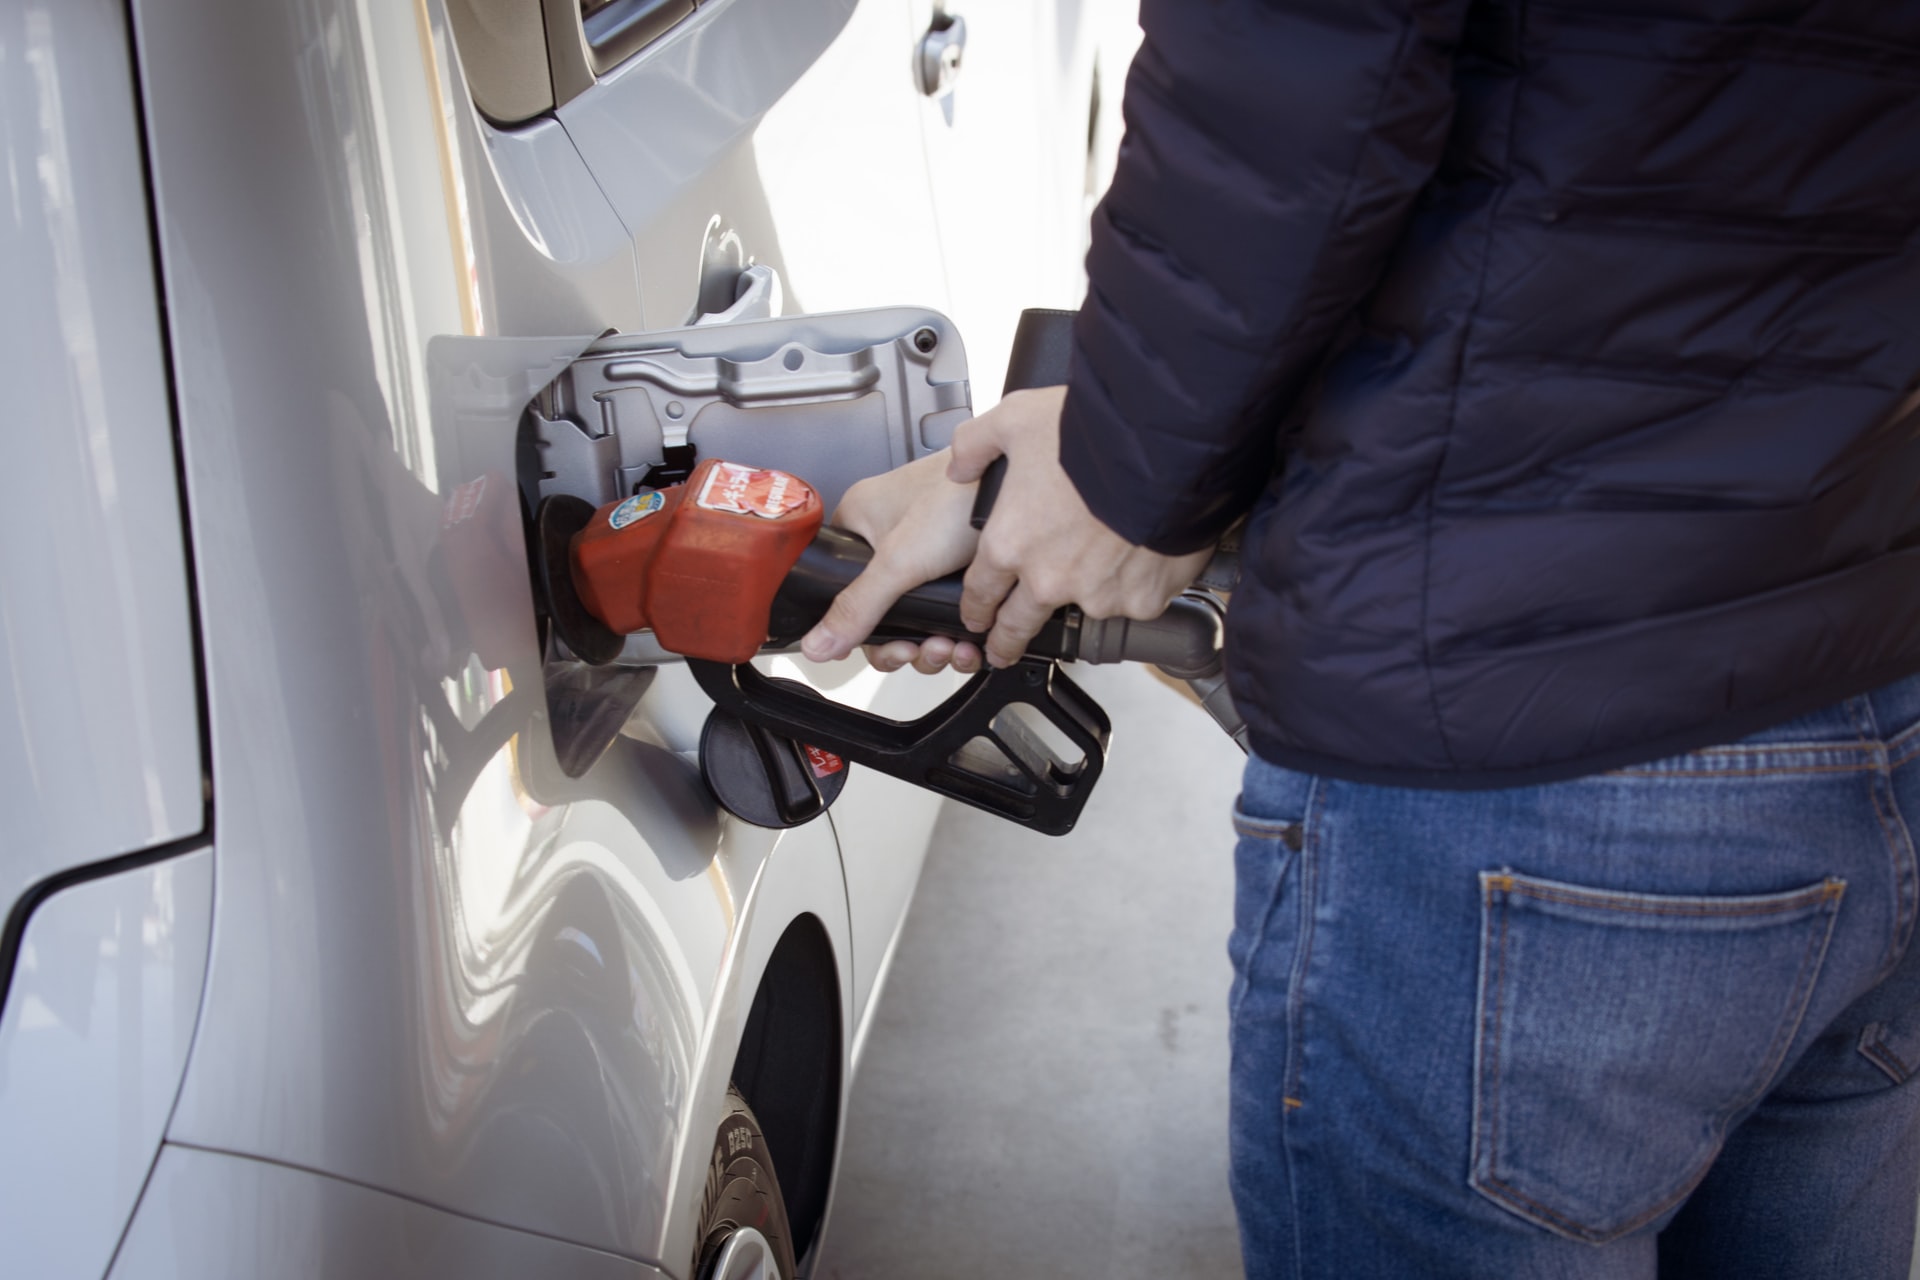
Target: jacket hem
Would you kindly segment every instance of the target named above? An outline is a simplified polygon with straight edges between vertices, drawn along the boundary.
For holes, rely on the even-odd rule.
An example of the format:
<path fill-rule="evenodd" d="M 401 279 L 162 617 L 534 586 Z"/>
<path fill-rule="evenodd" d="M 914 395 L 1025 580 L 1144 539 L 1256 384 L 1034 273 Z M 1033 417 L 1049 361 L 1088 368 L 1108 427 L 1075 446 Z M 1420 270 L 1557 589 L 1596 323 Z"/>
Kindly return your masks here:
<path fill-rule="evenodd" d="M 1730 712 L 1678 732 L 1561 760 L 1512 768 L 1430 769 L 1368 764 L 1282 744 L 1260 730 L 1250 730 L 1252 753 L 1268 763 L 1297 772 L 1353 783 L 1418 790 L 1486 791 L 1560 783 L 1643 764 L 1710 747 L 1724 745 L 1855 696 L 1866 694 L 1900 679 L 1920 673 L 1920 656 L 1911 656 L 1900 662 L 1816 685 L 1762 707 Z"/>

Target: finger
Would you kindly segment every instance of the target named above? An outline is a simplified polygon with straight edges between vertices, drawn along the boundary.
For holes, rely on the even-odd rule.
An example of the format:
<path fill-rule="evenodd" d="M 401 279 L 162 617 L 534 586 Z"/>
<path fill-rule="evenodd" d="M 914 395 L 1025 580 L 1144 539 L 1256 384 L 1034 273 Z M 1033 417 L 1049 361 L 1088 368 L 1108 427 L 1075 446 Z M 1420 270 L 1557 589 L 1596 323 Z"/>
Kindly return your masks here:
<path fill-rule="evenodd" d="M 993 666 L 1002 668 L 1013 665 L 1024 655 L 1027 645 L 1051 616 L 1053 608 L 1039 601 L 1023 583 L 1015 586 L 999 608 L 993 628 L 986 641 L 986 659 Z"/>
<path fill-rule="evenodd" d="M 912 661 L 913 668 L 924 674 L 936 674 L 945 669 L 951 658 L 955 643 L 947 637 L 932 636 L 919 645 L 919 653 Z"/>
<path fill-rule="evenodd" d="M 956 430 L 950 446 L 951 454 L 947 469 L 947 477 L 951 482 L 964 485 L 977 481 L 993 461 L 1005 452 L 990 414 L 961 423 Z"/>
<path fill-rule="evenodd" d="M 894 640 L 883 644 L 866 646 L 867 660 L 874 668 L 883 672 L 895 672 L 917 659 L 919 646 L 910 640 Z"/>
<path fill-rule="evenodd" d="M 812 661 L 822 662 L 842 659 L 868 637 L 902 593 L 902 589 L 894 584 L 891 574 L 881 571 L 880 562 L 875 561 L 837 595 L 821 620 L 801 641 L 802 654 Z"/>
<path fill-rule="evenodd" d="M 962 641 L 955 644 L 952 659 L 952 665 L 955 670 L 964 674 L 969 674 L 979 671 L 985 659 L 980 647 L 970 642 Z"/>
<path fill-rule="evenodd" d="M 986 632 L 994 624 L 997 611 L 1014 587 L 1018 577 L 1015 571 L 987 555 L 977 555 L 965 574 L 959 609 L 964 625 L 972 632 Z"/>

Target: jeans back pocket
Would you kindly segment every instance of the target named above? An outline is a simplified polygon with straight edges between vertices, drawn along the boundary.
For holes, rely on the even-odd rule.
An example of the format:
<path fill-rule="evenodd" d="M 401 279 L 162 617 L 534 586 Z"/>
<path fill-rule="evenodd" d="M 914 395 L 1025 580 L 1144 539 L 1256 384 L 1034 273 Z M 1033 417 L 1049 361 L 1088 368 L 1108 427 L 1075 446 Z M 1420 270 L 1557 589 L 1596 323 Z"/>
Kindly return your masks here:
<path fill-rule="evenodd" d="M 1525 1218 L 1568 1238 L 1601 1243 L 1640 1228 L 1676 1207 L 1704 1176 L 1735 1117 L 1759 1099 L 1779 1069 L 1801 1023 L 1846 885 L 1833 879 L 1787 892 L 1759 896 L 1689 897 L 1604 891 L 1497 871 L 1481 874 L 1483 921 L 1476 1050 L 1472 1184 L 1482 1195 Z"/>

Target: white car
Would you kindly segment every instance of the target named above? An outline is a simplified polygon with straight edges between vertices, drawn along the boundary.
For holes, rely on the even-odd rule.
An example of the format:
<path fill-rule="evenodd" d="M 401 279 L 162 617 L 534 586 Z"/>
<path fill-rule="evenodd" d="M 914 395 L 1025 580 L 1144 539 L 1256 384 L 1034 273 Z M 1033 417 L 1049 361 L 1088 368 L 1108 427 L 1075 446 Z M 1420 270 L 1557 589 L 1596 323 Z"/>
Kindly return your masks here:
<path fill-rule="evenodd" d="M 889 315 L 939 329 L 938 403 L 899 447 L 921 450 L 996 388 L 1018 310 L 1078 303 L 1086 204 L 1111 141 L 1118 68 L 1101 68 L 1094 5 L 972 0 L 964 11 L 911 0 L 0 0 L 0 357 L 12 397 L 0 557 L 0 787 L 0 1268 L 23 1277 L 665 1276 L 705 1280 L 804 1275 L 821 1250 L 848 1087 L 938 809 L 929 792 L 858 769 L 827 818 L 776 832 L 725 815 L 699 777 L 697 746 L 709 704 L 685 668 L 641 647 L 607 668 L 573 662 L 538 617 L 522 518 L 558 474 L 546 454 L 557 421 L 593 439 L 592 407 L 557 403 L 570 364 L 601 337 L 740 324 L 759 356 Z M 780 413 L 696 426 L 749 464 L 873 468 L 836 448 L 831 405 L 790 461 Z M 939 682 L 762 659 L 843 701 L 901 716 L 928 704 Z M 591 483 L 639 480 L 651 458 L 613 457 Z"/>

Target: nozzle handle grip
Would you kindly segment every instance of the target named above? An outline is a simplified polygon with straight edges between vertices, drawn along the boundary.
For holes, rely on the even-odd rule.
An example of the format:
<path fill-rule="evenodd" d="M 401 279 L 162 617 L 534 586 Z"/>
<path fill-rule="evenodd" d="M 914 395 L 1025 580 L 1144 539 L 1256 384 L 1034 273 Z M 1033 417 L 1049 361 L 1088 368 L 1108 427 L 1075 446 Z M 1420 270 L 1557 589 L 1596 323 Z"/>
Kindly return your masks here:
<path fill-rule="evenodd" d="M 991 462 L 980 479 L 970 517 L 971 526 L 975 531 L 983 530 L 995 504 L 1004 481 L 1008 466 L 1006 457 L 1002 455 Z"/>
<path fill-rule="evenodd" d="M 1076 311 L 1032 308 L 1022 311 L 1013 340 L 1002 395 L 1018 390 L 1061 385 L 1068 381 L 1071 363 L 1072 331 Z M 982 475 L 971 515 L 972 528 L 982 529 L 995 505 L 1008 466 L 1004 456 L 993 461 Z"/>
<path fill-rule="evenodd" d="M 874 551 L 860 536 L 826 525 L 801 554 L 776 593 L 769 616 L 769 640 L 778 645 L 796 640 L 820 620 L 833 600 L 869 563 Z M 902 596 L 884 617 L 868 640 L 922 639 L 932 634 L 981 643 L 985 635 L 968 630 L 959 616 L 964 574 L 955 573 L 922 585 Z M 1028 655 L 1045 658 L 1072 658 L 1079 612 L 1065 608 L 1057 612 L 1028 646 Z"/>

